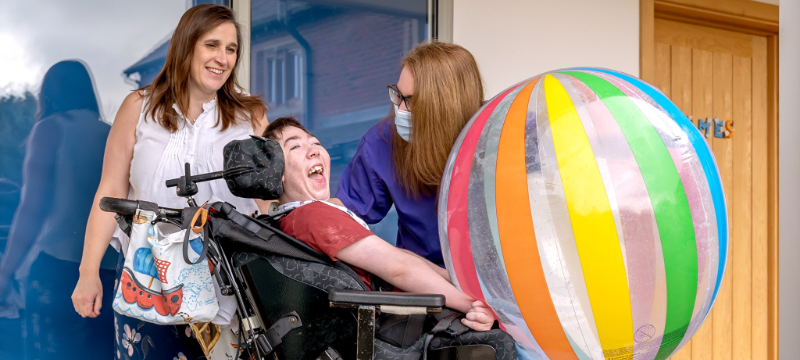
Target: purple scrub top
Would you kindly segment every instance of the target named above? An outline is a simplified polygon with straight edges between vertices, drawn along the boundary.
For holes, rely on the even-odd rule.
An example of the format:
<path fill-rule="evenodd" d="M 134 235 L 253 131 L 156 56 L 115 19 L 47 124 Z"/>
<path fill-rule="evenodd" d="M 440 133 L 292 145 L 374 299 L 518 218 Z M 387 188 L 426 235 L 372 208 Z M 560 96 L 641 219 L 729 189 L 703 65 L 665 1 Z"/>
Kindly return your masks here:
<path fill-rule="evenodd" d="M 398 216 L 397 246 L 413 252 L 440 266 L 444 266 L 439 238 L 436 205 L 437 194 L 421 195 L 416 199 L 401 186 L 394 174 L 392 147 L 393 127 L 393 117 L 390 116 L 369 129 L 361 139 L 355 155 L 342 173 L 336 196 L 348 208 L 369 224 L 375 224 L 383 219 L 394 203 Z"/>

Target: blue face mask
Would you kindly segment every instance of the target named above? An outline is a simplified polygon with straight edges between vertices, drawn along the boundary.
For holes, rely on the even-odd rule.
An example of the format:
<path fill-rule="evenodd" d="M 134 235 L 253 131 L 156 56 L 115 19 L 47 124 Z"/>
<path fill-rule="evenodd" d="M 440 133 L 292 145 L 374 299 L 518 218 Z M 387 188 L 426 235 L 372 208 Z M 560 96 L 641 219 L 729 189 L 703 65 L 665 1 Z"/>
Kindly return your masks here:
<path fill-rule="evenodd" d="M 409 142 L 411 137 L 412 131 L 412 113 L 408 111 L 404 110 L 400 110 L 398 106 L 395 105 L 394 109 L 395 111 L 395 115 L 394 120 L 396 127 L 397 132 L 400 137 L 407 142 Z"/>

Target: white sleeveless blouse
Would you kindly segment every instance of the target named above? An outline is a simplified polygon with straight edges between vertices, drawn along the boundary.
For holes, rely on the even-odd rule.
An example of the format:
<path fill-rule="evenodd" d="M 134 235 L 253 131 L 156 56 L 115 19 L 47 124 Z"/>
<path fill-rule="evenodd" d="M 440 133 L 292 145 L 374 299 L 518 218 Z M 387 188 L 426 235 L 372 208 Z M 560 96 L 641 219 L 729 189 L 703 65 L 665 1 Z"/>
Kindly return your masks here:
<path fill-rule="evenodd" d="M 188 206 L 185 198 L 177 196 L 175 188 L 167 188 L 164 181 L 184 176 L 184 164 L 189 161 L 193 175 L 223 170 L 223 147 L 231 141 L 247 138 L 254 133 L 250 122 L 240 122 L 221 132 L 221 124 L 215 127 L 218 111 L 215 99 L 203 105 L 203 112 L 199 115 L 194 124 L 189 123 L 179 110 L 176 104 L 172 106 L 182 119 L 177 131 L 170 133 L 150 117 L 145 122 L 144 103 L 136 128 L 136 141 L 130 168 L 130 187 L 128 199 L 154 202 L 163 207 L 182 208 Z M 229 191 L 223 179 L 197 183 L 198 191 L 194 198 L 199 205 L 214 196 L 235 206 L 240 213 L 247 214 L 253 213 L 257 208 L 254 200 L 235 197 Z M 118 227 L 110 244 L 118 250 L 127 251 L 129 239 Z"/>

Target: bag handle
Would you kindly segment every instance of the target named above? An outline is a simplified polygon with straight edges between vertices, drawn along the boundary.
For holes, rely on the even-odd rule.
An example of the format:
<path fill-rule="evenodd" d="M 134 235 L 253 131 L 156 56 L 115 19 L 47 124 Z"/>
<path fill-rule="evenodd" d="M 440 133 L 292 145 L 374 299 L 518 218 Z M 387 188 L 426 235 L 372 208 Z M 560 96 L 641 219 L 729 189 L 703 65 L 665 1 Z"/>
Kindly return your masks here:
<path fill-rule="evenodd" d="M 200 238 L 202 245 L 202 249 L 197 260 L 193 262 L 189 258 L 188 254 L 190 233 L 199 233 L 207 228 L 205 226 L 207 220 L 208 210 L 202 206 L 198 208 L 185 208 L 183 215 L 183 224 L 182 228 L 185 233 L 183 243 L 183 255 L 185 263 L 193 265 L 199 264 L 201 262 L 206 258 L 208 251 L 207 231 L 204 231 Z M 193 209 L 194 211 L 191 218 L 187 224 L 186 220 Z M 196 222 L 199 216 L 201 222 L 200 226 L 196 226 Z"/>
<path fill-rule="evenodd" d="M 199 234 L 203 229 L 206 223 L 208 215 L 208 210 L 201 207 L 196 211 L 191 220 L 190 226 L 192 231 Z M 195 225 L 198 219 L 199 216 L 201 223 L 199 227 Z"/>

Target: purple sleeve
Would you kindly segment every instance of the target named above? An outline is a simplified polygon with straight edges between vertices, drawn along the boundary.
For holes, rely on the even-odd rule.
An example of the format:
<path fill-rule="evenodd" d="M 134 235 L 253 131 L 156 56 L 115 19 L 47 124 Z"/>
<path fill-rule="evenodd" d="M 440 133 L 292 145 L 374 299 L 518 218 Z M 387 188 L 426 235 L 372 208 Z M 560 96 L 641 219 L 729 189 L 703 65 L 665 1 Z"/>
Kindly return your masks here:
<path fill-rule="evenodd" d="M 383 219 L 391 208 L 393 203 L 385 182 L 379 173 L 388 170 L 391 159 L 382 159 L 377 163 L 371 157 L 370 143 L 375 143 L 366 140 L 366 135 L 361 141 L 354 156 L 341 175 L 336 196 L 350 210 L 360 217 L 366 222 L 372 224 L 376 223 Z M 376 169 L 372 166 L 385 166 L 385 169 Z"/>

